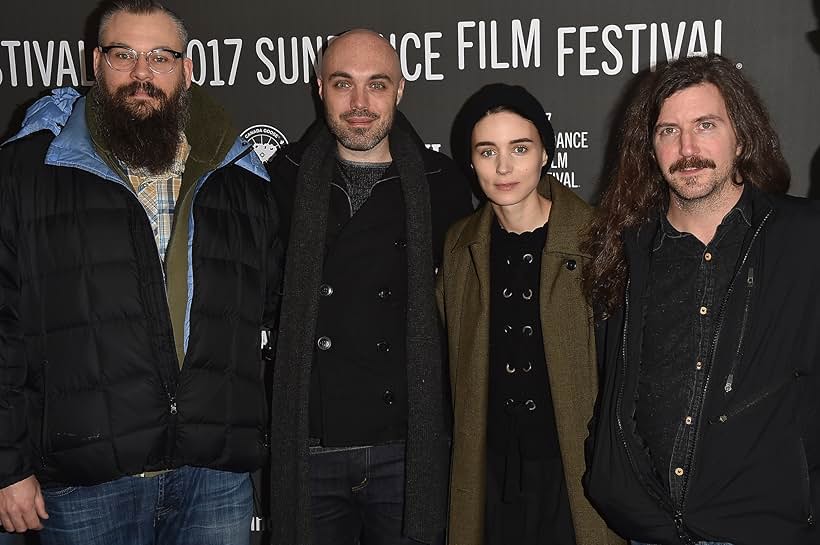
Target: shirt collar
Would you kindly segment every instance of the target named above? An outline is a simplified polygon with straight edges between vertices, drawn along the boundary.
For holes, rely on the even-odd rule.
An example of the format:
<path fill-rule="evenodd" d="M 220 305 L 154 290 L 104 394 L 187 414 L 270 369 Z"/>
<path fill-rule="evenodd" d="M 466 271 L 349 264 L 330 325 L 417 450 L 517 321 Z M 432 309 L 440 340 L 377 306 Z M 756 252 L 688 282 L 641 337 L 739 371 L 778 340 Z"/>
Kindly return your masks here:
<path fill-rule="evenodd" d="M 727 212 L 717 229 L 729 225 L 734 222 L 739 221 L 745 222 L 747 226 L 751 226 L 752 212 L 752 193 L 744 183 L 743 190 L 740 197 L 731 210 Z M 653 253 L 659 250 L 666 238 L 681 238 L 693 235 L 689 233 L 678 231 L 669 221 L 667 217 L 668 209 L 668 200 L 667 204 L 659 210 L 659 225 L 657 233 L 653 240 L 652 249 Z"/>

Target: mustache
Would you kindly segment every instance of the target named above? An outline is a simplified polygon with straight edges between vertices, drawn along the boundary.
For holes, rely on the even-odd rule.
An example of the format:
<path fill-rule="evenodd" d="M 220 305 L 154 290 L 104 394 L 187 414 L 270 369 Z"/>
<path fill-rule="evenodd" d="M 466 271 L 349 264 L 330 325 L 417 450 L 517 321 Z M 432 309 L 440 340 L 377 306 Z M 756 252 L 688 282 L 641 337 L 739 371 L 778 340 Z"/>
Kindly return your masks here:
<path fill-rule="evenodd" d="M 361 109 L 352 109 L 344 113 L 340 116 L 344 121 L 352 117 L 360 118 L 363 117 L 374 119 L 378 118 L 380 116 L 378 114 L 371 112 L 366 108 Z"/>
<path fill-rule="evenodd" d="M 669 167 L 669 173 L 672 174 L 678 171 L 689 168 L 708 168 L 715 169 L 716 165 L 712 160 L 703 158 L 699 156 L 692 156 L 679 159 Z"/>
<path fill-rule="evenodd" d="M 166 93 L 149 82 L 132 82 L 118 89 L 115 93 L 115 98 L 123 98 L 131 96 L 135 94 L 139 91 L 143 92 L 151 98 L 167 98 Z"/>

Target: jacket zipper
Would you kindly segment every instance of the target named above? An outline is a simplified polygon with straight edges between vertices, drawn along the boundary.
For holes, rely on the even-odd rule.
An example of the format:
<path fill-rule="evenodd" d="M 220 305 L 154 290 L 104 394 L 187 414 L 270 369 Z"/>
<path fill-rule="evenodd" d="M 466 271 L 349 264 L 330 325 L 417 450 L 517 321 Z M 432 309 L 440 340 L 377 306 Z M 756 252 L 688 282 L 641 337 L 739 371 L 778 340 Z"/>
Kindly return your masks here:
<path fill-rule="evenodd" d="M 743 349 L 743 344 L 748 317 L 749 312 L 752 289 L 754 285 L 754 268 L 750 266 L 748 272 L 746 286 L 747 286 L 744 310 L 736 353 L 723 390 L 728 394 L 732 391 L 734 375 L 742 357 Z"/>
<path fill-rule="evenodd" d="M 622 358 L 623 362 L 621 372 L 622 378 L 616 403 L 616 416 L 619 435 L 630 463 L 637 474 L 637 466 L 632 456 L 628 446 L 622 420 L 622 403 L 627 377 L 627 332 L 629 324 L 629 292 L 631 281 L 628 280 L 625 290 L 624 319 L 624 325 L 622 335 Z"/>
<path fill-rule="evenodd" d="M 48 379 L 47 374 L 48 360 L 44 359 L 42 362 L 42 373 L 43 395 L 40 441 L 40 452 L 41 464 L 44 469 L 46 466 L 46 459 L 49 449 L 47 449 L 48 427 L 49 418 L 48 417 Z"/>
<path fill-rule="evenodd" d="M 725 422 L 759 403 L 789 384 L 795 377 L 789 377 L 788 379 L 784 380 L 775 386 L 758 394 L 744 403 L 717 417 L 709 420 L 709 424 L 721 424 Z M 794 376 L 800 376 L 798 371 Z"/>
<path fill-rule="evenodd" d="M 807 458 L 806 454 L 804 441 L 801 436 L 800 441 L 800 464 L 801 462 L 802 483 L 806 512 L 805 511 L 806 521 L 809 526 L 814 526 L 815 522 L 811 494 L 811 485 Z"/>
<path fill-rule="evenodd" d="M 170 416 L 168 424 L 168 434 L 169 438 L 166 451 L 167 464 L 171 465 L 173 458 L 174 441 L 170 439 L 176 438 L 176 429 L 178 409 L 176 394 L 177 382 L 172 385 L 163 380 L 163 385 L 168 401 L 168 408 Z M 207 179 L 215 171 L 235 164 L 253 151 L 253 146 L 247 146 L 245 150 L 239 153 L 229 162 L 203 174 L 192 189 L 191 201 L 189 214 L 193 215 L 195 198 Z M 169 323 L 171 320 L 171 312 L 166 283 L 164 259 L 160 258 L 160 265 L 163 275 L 164 288 L 163 292 Z M 172 368 L 170 378 L 178 379 L 184 363 L 180 361 Z M 171 334 L 172 342 L 176 342 L 173 333 L 173 324 L 171 323 Z M 174 343 L 173 352 L 176 357 L 176 347 Z M 169 246 L 171 241 L 169 238 Z"/>
<path fill-rule="evenodd" d="M 738 275 L 735 275 L 722 302 L 719 314 L 719 321 L 710 348 L 710 360 L 706 371 L 706 375 L 699 402 L 697 422 L 693 440 L 687 453 L 687 457 L 689 461 L 689 470 L 685 473 L 681 491 L 678 513 L 681 518 L 681 524 L 683 524 L 683 514 L 685 510 L 689 479 L 696 467 L 696 461 L 693 455 L 700 436 L 702 410 L 709 387 L 712 369 L 715 357 L 715 352 L 725 318 L 725 310 L 729 299 L 734 290 L 735 281 Z M 773 212 L 769 210 L 755 231 L 738 269 L 745 267 L 752 248 L 766 222 Z"/>

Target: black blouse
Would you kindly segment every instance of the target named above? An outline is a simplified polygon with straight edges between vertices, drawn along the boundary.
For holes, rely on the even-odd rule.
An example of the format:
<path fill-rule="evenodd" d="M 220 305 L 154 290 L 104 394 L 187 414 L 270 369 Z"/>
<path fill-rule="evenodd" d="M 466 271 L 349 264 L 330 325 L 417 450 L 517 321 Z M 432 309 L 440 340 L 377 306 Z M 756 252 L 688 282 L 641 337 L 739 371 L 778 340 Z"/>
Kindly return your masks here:
<path fill-rule="evenodd" d="M 543 338 L 540 320 L 539 289 L 541 258 L 547 235 L 547 224 L 531 232 L 517 234 L 504 231 L 496 220 L 491 233 L 490 268 L 490 353 L 488 431 L 488 447 L 499 454 L 518 452 L 522 459 L 542 459 L 560 456 L 543 344 Z"/>

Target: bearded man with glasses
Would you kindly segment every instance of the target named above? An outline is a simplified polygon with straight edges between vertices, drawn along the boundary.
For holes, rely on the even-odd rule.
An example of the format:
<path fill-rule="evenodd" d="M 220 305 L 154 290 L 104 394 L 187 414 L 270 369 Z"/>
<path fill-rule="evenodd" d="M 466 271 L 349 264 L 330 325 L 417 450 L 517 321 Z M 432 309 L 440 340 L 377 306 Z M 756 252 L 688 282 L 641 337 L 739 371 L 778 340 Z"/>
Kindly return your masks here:
<path fill-rule="evenodd" d="M 85 98 L 72 89 L 59 89 L 30 108 L 21 131 L 0 148 L 0 522 L 7 532 L 40 531 L 43 545 L 248 544 L 253 493 L 249 476 L 266 458 L 268 447 L 266 395 L 261 381 L 260 330 L 273 326 L 280 280 L 281 246 L 269 178 L 249 143 L 242 141 L 223 110 L 191 84 L 192 63 L 185 55 L 188 34 L 180 18 L 153 0 L 117 0 L 103 8 L 94 63 L 97 82 Z"/>

